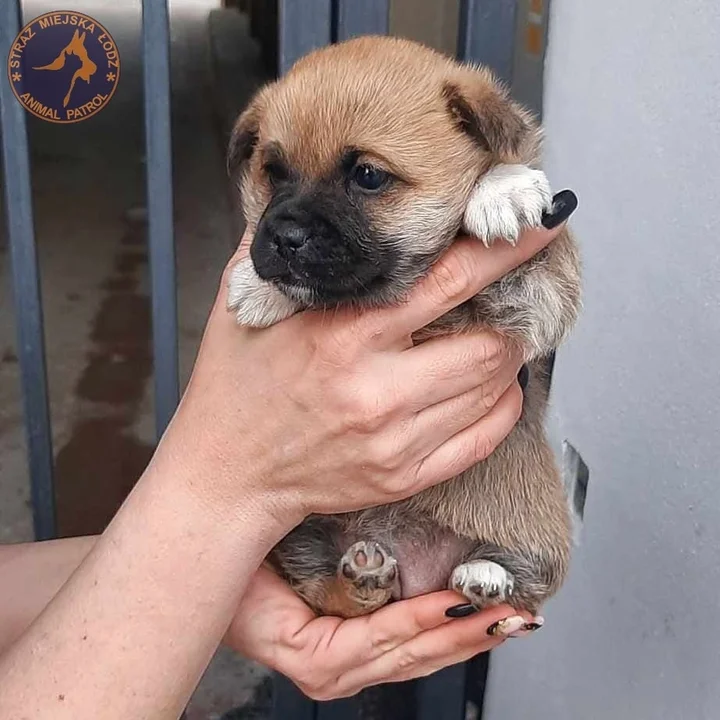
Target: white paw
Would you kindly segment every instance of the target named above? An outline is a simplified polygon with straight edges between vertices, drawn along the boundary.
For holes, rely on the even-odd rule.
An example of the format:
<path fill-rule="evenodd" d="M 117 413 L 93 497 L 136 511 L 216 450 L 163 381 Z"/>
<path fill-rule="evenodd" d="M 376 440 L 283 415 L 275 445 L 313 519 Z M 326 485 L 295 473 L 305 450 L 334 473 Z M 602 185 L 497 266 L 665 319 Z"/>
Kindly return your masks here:
<path fill-rule="evenodd" d="M 514 580 L 511 574 L 498 564 L 490 561 L 482 560 L 477 560 L 457 566 L 453 571 L 450 582 L 450 587 L 463 595 L 474 605 L 478 607 L 503 602 L 512 595 L 514 587 Z"/>
<path fill-rule="evenodd" d="M 488 248 L 496 238 L 502 238 L 515 246 L 521 232 L 525 229 L 539 226 L 544 212 L 552 210 L 552 193 L 548 180 L 543 172 L 523 165 L 499 165 L 482 177 L 476 186 L 465 212 L 463 224 L 465 231 L 479 238 Z"/>
<path fill-rule="evenodd" d="M 238 324 L 257 328 L 268 327 L 298 312 L 298 306 L 271 283 L 261 279 L 256 272 L 250 257 L 245 257 L 237 263 L 230 274 L 227 308 L 235 313 Z"/>

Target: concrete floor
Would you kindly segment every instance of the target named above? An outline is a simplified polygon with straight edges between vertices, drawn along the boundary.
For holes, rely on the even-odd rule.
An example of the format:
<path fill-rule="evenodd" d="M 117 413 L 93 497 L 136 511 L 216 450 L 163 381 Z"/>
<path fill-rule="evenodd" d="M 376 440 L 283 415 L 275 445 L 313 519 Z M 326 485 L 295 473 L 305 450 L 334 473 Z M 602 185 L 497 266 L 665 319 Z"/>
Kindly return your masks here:
<path fill-rule="evenodd" d="M 123 68 L 119 87 L 109 106 L 90 120 L 67 127 L 30 118 L 35 219 L 42 285 L 60 533 L 66 536 L 100 531 L 144 467 L 153 448 L 152 377 L 145 225 L 136 219 L 145 199 L 139 0 L 74 0 L 73 9 L 92 15 L 109 29 L 118 44 Z M 208 42 L 208 13 L 218 4 L 209 0 L 171 1 L 174 195 L 179 297 L 179 345 L 182 383 L 187 379 L 223 264 L 232 252 L 238 229 L 233 215 L 224 168 L 222 128 L 257 81 L 253 47 L 236 16 L 215 17 L 213 43 Z M 0 543 L 33 539 L 7 246 L 0 230 Z M 221 651 L 195 695 L 187 720 L 218 718 L 225 710 L 245 704 L 266 670 Z M 26 19 L 56 8 L 55 3 L 28 0 L 23 4 Z"/>

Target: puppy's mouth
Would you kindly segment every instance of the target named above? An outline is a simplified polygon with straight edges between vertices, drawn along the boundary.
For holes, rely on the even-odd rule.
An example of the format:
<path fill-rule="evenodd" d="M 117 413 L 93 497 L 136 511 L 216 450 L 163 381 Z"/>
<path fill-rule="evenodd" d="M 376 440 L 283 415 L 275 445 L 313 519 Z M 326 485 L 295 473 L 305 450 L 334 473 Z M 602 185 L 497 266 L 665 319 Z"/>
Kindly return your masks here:
<path fill-rule="evenodd" d="M 329 307 L 347 304 L 375 304 L 383 302 L 383 291 L 387 284 L 384 278 L 379 277 L 371 281 L 357 281 L 351 278 L 345 282 L 335 283 L 322 282 L 315 280 L 274 281 L 277 287 L 288 297 L 310 307 Z"/>
<path fill-rule="evenodd" d="M 388 284 L 394 262 L 386 253 L 369 251 L 367 242 L 362 244 L 323 218 L 314 215 L 302 223 L 295 218 L 275 213 L 263 218 L 253 240 L 250 253 L 256 271 L 262 279 L 274 283 L 285 295 L 308 306 L 330 306 L 349 303 L 373 303 L 379 300 Z"/>
<path fill-rule="evenodd" d="M 266 267 L 263 263 L 254 264 L 260 278 L 275 284 L 286 296 L 310 306 L 329 306 L 355 302 L 372 301 L 382 293 L 387 284 L 387 279 L 380 273 L 368 277 L 365 271 L 361 276 L 350 270 L 336 272 L 331 263 L 324 264 L 321 269 L 307 267 L 300 263 L 290 262 L 281 270 L 268 273 Z"/>

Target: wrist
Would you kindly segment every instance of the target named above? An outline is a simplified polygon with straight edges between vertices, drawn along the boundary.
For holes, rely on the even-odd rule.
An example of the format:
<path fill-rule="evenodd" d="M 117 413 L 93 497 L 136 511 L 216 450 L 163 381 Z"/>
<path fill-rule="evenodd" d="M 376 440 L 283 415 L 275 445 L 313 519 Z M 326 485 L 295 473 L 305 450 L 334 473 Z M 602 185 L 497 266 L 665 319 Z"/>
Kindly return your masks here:
<path fill-rule="evenodd" d="M 81 717 L 84 710 L 105 707 L 107 697 L 115 697 L 114 717 L 177 717 L 229 626 L 250 581 L 270 549 L 281 537 L 284 527 L 258 496 L 250 492 L 245 503 L 235 502 L 227 513 L 214 496 L 196 491 L 201 479 L 189 464 L 176 462 L 166 448 L 158 453 L 107 528 L 47 608 L 0 659 L 0 705 L 7 706 L 9 715 L 20 717 L 32 690 L 33 707 L 40 708 L 42 717 Z M 62 686 L 65 700 L 61 709 L 57 704 L 57 688 Z M 52 668 L 52 682 L 47 682 L 48 668 Z"/>
<path fill-rule="evenodd" d="M 161 442 L 147 472 L 147 481 L 164 487 L 164 492 L 185 495 L 197 514 L 210 522 L 225 526 L 230 534 L 246 535 L 251 528 L 257 541 L 268 551 L 306 516 L 299 498 L 294 494 L 282 492 L 268 484 L 265 473 L 249 460 L 253 454 L 247 453 L 249 462 L 239 471 L 234 465 L 224 460 L 223 455 L 205 446 L 201 451 L 197 442 L 193 446 L 176 442 L 175 438 L 165 437 Z"/>

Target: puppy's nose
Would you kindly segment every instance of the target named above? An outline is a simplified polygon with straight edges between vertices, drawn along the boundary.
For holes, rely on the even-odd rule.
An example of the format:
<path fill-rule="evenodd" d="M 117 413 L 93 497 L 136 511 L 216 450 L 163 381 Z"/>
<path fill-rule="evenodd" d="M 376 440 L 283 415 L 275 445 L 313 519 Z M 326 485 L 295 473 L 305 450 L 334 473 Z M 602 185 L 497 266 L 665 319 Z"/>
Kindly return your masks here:
<path fill-rule="evenodd" d="M 273 232 L 273 241 L 279 254 L 283 257 L 287 258 L 293 255 L 308 242 L 310 236 L 308 230 L 292 220 L 288 219 L 283 219 L 276 222 Z"/>

